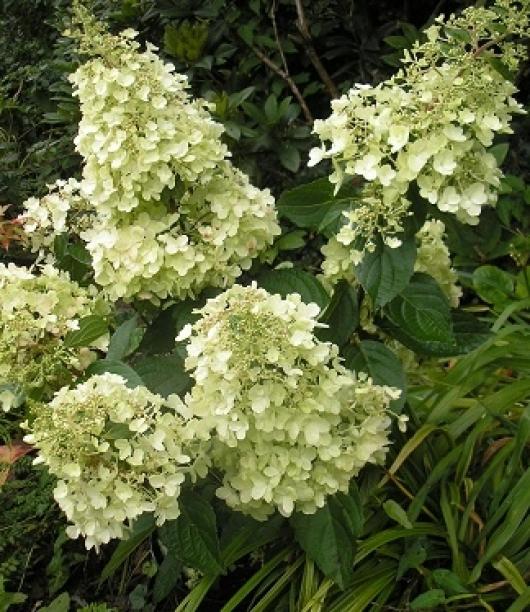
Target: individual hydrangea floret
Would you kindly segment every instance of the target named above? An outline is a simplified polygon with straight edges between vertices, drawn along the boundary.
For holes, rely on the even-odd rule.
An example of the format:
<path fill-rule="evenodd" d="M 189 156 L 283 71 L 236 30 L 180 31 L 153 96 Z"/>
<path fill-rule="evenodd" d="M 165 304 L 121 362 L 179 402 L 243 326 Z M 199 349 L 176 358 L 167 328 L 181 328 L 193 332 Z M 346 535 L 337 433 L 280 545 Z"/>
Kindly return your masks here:
<path fill-rule="evenodd" d="M 448 299 L 452 307 L 457 307 L 463 290 L 457 284 L 458 276 L 455 270 L 452 268 L 449 250 L 444 241 L 445 224 L 438 220 L 432 220 L 426 222 L 416 235 L 419 241 L 416 260 L 414 266 L 415 271 L 426 273 L 433 277 L 437 282 Z"/>
<path fill-rule="evenodd" d="M 377 385 L 365 374 L 354 374 L 341 365 L 336 345 L 318 340 L 315 335 L 319 307 L 315 304 L 304 304 L 298 294 L 292 294 L 283 299 L 253 285 L 249 287 L 235 286 L 209 302 L 200 312 L 202 318 L 195 324 L 184 329 L 179 338 L 189 337 L 186 365 L 196 383 L 185 400 L 189 425 L 197 436 L 212 440 L 211 462 L 222 474 L 223 481 L 216 493 L 231 507 L 263 520 L 277 509 L 287 517 L 295 510 L 311 514 L 324 505 L 327 496 L 347 489 L 350 481 L 365 464 L 383 462 L 389 440 L 390 417 L 389 402 L 401 395 L 398 389 Z"/>
<path fill-rule="evenodd" d="M 380 234 L 388 246 L 397 247 L 401 244 L 399 236 L 411 204 L 408 198 L 411 185 L 416 184 L 420 195 L 442 211 L 454 214 L 464 223 L 476 224 L 483 206 L 495 204 L 501 173 L 495 158 L 488 150 L 496 134 L 511 134 L 510 122 L 513 114 L 524 112 L 513 96 L 517 89 L 495 67 L 500 60 L 513 71 L 525 56 L 525 48 L 513 42 L 513 36 L 529 34 L 529 3 L 500 0 L 491 9 L 472 7 L 445 21 L 442 17 L 426 31 L 427 40 L 405 53 L 402 69 L 392 78 L 376 86 L 358 85 L 332 103 L 332 114 L 325 120 L 316 120 L 314 127 L 323 144 L 310 152 L 309 166 L 330 158 L 334 169 L 329 179 L 338 187 L 346 180 L 364 180 L 365 184 L 351 210 L 345 211 L 346 221 L 334 239 L 354 253 L 348 258 L 359 262 L 365 251 L 374 249 L 376 235 Z M 336 264 L 329 266 L 333 275 Z"/>
<path fill-rule="evenodd" d="M 107 305 L 98 298 L 94 287 L 85 288 L 70 280 L 68 274 L 47 265 L 34 273 L 22 267 L 0 264 L 0 404 L 6 412 L 18 397 L 37 393 L 39 397 L 50 397 L 54 390 L 69 382 L 74 372 L 82 370 L 90 356 L 88 349 L 74 349 L 65 345 L 64 340 L 68 333 L 78 329 L 80 320 L 89 315 L 106 315 Z M 106 341 L 106 336 L 91 344 L 96 348 Z"/>
<path fill-rule="evenodd" d="M 179 513 L 178 496 L 191 460 L 183 448 L 182 419 L 172 410 L 166 409 L 164 399 L 143 387 L 129 388 L 124 379 L 114 374 L 106 373 L 94 376 L 72 389 L 65 387 L 59 390 L 49 404 L 36 404 L 33 409 L 34 417 L 30 424 L 23 424 L 31 432 L 23 439 L 39 448 L 36 463 L 43 463 L 58 480 L 54 493 L 55 499 L 72 524 L 66 528 L 69 537 L 83 536 L 88 550 L 112 539 L 125 537 L 132 521 L 145 512 L 153 512 L 158 524 L 177 517 Z"/>

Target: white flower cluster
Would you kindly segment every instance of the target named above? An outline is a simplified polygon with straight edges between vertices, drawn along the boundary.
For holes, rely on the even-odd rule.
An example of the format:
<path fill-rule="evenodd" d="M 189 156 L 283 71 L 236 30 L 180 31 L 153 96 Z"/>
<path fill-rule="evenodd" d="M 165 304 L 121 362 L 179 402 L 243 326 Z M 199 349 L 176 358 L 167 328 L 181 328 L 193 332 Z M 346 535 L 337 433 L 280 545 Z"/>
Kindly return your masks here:
<path fill-rule="evenodd" d="M 347 489 L 349 482 L 366 463 L 380 463 L 385 455 L 390 426 L 389 403 L 401 394 L 399 390 L 374 384 L 365 374 L 355 375 L 341 366 L 336 345 L 319 341 L 314 335 L 319 309 L 317 305 L 302 303 L 299 294 L 292 294 L 283 299 L 255 286 L 235 286 L 209 302 L 200 312 L 202 317 L 193 327 L 187 326 L 179 338 L 191 335 L 187 350 L 186 366 L 196 383 L 185 400 L 188 424 L 198 438 L 212 439 L 212 465 L 223 473 L 223 483 L 216 493 L 231 507 L 262 520 L 276 509 L 288 517 L 295 509 L 311 514 L 324 504 L 327 496 Z"/>
<path fill-rule="evenodd" d="M 97 314 L 104 315 L 107 311 L 106 304 L 97 298 L 95 287 L 84 288 L 71 281 L 68 275 L 50 266 L 44 266 L 37 275 L 22 267 L 0 264 L 0 387 L 5 387 L 0 397 L 0 404 L 5 411 L 9 409 L 17 393 L 28 394 L 35 390 L 45 397 L 70 380 L 72 370 L 81 370 L 87 356 L 82 349 L 70 349 L 64 345 L 64 338 L 69 332 L 78 329 L 80 320 L 85 316 Z"/>
<path fill-rule="evenodd" d="M 445 212 L 453 213 L 464 223 L 475 224 L 483 206 L 495 204 L 501 174 L 494 157 L 488 150 L 496 133 L 510 133 L 511 114 L 524 112 L 513 96 L 517 89 L 491 65 L 491 47 L 495 44 L 502 52 L 501 59 L 512 68 L 525 55 L 520 46 L 505 41 L 499 32 L 521 33 L 528 29 L 528 13 L 511 0 L 497 0 L 497 9 L 471 8 L 445 22 L 441 19 L 426 31 L 428 39 L 405 55 L 404 66 L 394 77 L 376 86 L 358 85 L 332 103 L 332 114 L 328 119 L 316 121 L 314 129 L 324 143 L 310 152 L 310 166 L 327 157 L 332 160 L 334 171 L 330 179 L 338 188 L 346 177 L 362 177 L 367 183 L 351 210 L 345 213 L 347 221 L 334 240 L 353 251 L 350 260 L 359 262 L 365 249 L 372 250 L 374 237 L 379 233 L 390 247 L 400 246 L 399 235 L 410 204 L 407 196 L 411 184 L 416 183 L 421 196 Z"/>
<path fill-rule="evenodd" d="M 59 233 L 67 229 L 79 233 L 92 257 L 96 281 L 112 299 L 139 297 L 156 301 L 170 296 L 180 298 L 196 294 L 207 285 L 226 286 L 235 280 L 259 252 L 267 247 L 280 232 L 272 197 L 269 191 L 253 187 L 246 176 L 231 165 L 227 149 L 220 139 L 225 128 L 211 119 L 210 104 L 203 100 L 192 100 L 187 92 L 187 78 L 174 72 L 174 66 L 160 60 L 155 53 L 156 47 L 148 44 L 146 51 L 140 52 L 135 31 L 127 30 L 116 36 L 107 33 L 83 7 L 75 9 L 82 29 L 71 34 L 79 39 L 80 51 L 92 57 L 70 77 L 81 106 L 82 117 L 75 143 L 84 161 L 82 179 L 71 194 L 69 203 L 55 194 L 27 202 L 26 230 L 39 236 L 44 232 Z M 93 213 L 88 224 L 65 227 L 65 216 L 69 210 L 74 218 L 80 205 L 85 214 L 87 201 Z M 36 248 L 46 244 L 42 238 L 36 241 Z M 67 195 L 64 185 L 61 195 Z"/>
<path fill-rule="evenodd" d="M 457 284 L 458 275 L 451 266 L 451 260 L 449 250 L 444 241 L 445 226 L 440 220 L 430 220 L 425 223 L 416 235 L 419 241 L 416 260 L 414 266 L 415 272 L 422 272 L 428 274 L 434 278 L 440 286 L 453 307 L 457 307 L 462 294 L 462 290 Z"/>
<path fill-rule="evenodd" d="M 40 199 L 32 197 L 24 201 L 24 213 L 21 218 L 24 225 L 24 229 L 30 240 L 32 251 L 38 251 L 42 249 L 49 250 L 53 247 L 55 237 L 70 231 L 78 234 L 90 226 L 91 209 L 90 205 L 80 194 L 80 182 L 72 178 L 67 181 L 59 180 L 52 185 L 48 185 L 49 193 Z"/>
<path fill-rule="evenodd" d="M 179 513 L 178 497 L 190 460 L 182 445 L 182 419 L 172 411 L 164 409 L 164 400 L 143 387 L 129 388 L 120 376 L 108 373 L 92 377 L 73 389 L 61 388 L 49 404 L 39 404 L 34 407 L 35 417 L 31 424 L 23 424 L 31 432 L 23 439 L 39 448 L 36 463 L 43 463 L 58 480 L 53 496 L 72 524 L 67 529 L 67 534 L 73 538 L 83 535 L 87 549 L 106 543 L 113 538 L 122 538 L 127 532 L 127 522 L 132 521 L 144 512 L 154 512 L 158 524 L 177 517 Z"/>
<path fill-rule="evenodd" d="M 138 297 L 147 299 L 173 297 L 181 299 L 197 293 L 206 286 L 226 286 L 232 284 L 243 270 L 250 268 L 253 259 L 272 242 L 274 236 L 280 233 L 274 210 L 274 200 L 268 193 L 252 186 L 245 175 L 225 161 L 219 164 L 215 174 L 205 183 L 191 187 L 182 195 L 176 211 L 172 212 L 160 205 L 138 213 L 116 218 L 111 222 L 106 217 L 98 217 L 93 226 L 82 234 L 92 258 L 96 281 L 103 286 L 111 299 Z"/>

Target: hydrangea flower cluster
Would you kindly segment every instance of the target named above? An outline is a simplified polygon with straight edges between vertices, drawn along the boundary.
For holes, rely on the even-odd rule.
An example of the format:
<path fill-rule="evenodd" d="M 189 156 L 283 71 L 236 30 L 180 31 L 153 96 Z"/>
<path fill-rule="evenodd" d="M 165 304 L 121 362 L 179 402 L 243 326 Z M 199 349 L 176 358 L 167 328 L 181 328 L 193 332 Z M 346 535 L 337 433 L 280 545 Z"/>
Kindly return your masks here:
<path fill-rule="evenodd" d="M 82 116 L 75 144 L 84 161 L 82 180 L 71 193 L 51 194 L 38 202 L 32 199 L 27 203 L 26 229 L 36 237 L 35 248 L 47 245 L 40 235 L 45 231 L 56 233 L 66 230 L 65 218 L 78 218 L 88 202 L 93 213 L 88 224 L 81 227 L 75 222 L 67 228 L 80 235 L 92 257 L 96 281 L 112 299 L 139 297 L 156 301 L 170 296 L 180 298 L 196 294 L 207 285 L 226 286 L 236 279 L 258 253 L 267 247 L 280 232 L 270 190 L 260 190 L 250 184 L 246 175 L 234 168 L 228 160 L 229 153 L 220 138 L 225 128 L 210 116 L 211 105 L 203 100 L 192 100 L 187 92 L 187 78 L 174 72 L 174 66 L 159 59 L 152 44 L 142 53 L 134 31 L 128 29 L 116 36 L 110 34 L 82 7 L 78 5 L 74 12 L 81 27 L 69 33 L 79 41 L 80 52 L 91 57 L 70 78 L 80 102 Z M 52 229 L 51 221 L 59 221 Z"/>
<path fill-rule="evenodd" d="M 458 277 L 456 272 L 451 266 L 451 260 L 449 250 L 444 241 L 445 224 L 438 220 L 428 220 L 422 227 L 416 235 L 419 241 L 416 260 L 414 266 L 416 272 L 422 272 L 430 275 L 435 279 L 453 307 L 457 307 L 462 294 L 462 290 L 457 284 Z"/>
<path fill-rule="evenodd" d="M 53 247 L 55 237 L 70 231 L 78 235 L 83 231 L 89 228 L 91 223 L 92 210 L 89 202 L 80 195 L 81 183 L 77 180 L 72 178 L 67 181 L 58 179 L 54 184 L 48 185 L 49 193 L 40 199 L 33 197 L 26 200 L 24 204 L 24 214 L 22 218 L 24 229 L 30 239 L 32 250 L 37 251 L 42 249 L 49 250 Z"/>
<path fill-rule="evenodd" d="M 164 399 L 143 387 L 129 388 L 121 377 L 115 374 L 105 373 L 90 378 L 73 389 L 61 388 L 49 404 L 37 404 L 34 408 L 35 417 L 31 424 L 23 424 L 31 432 L 23 439 L 39 448 L 36 463 L 43 463 L 58 479 L 54 492 L 54 497 L 72 525 L 67 527 L 67 534 L 73 538 L 83 535 L 87 549 L 106 543 L 113 538 L 122 538 L 127 532 L 127 522 L 132 521 L 144 512 L 154 512 L 158 524 L 177 517 L 179 513 L 178 497 L 190 460 L 182 445 L 182 419 L 172 411 L 164 409 Z"/>
<path fill-rule="evenodd" d="M 64 343 L 64 339 L 69 332 L 78 329 L 81 318 L 95 314 L 105 315 L 107 311 L 105 303 L 97 299 L 95 288 L 84 288 L 71 281 L 68 275 L 48 265 L 43 267 L 36 275 L 25 268 L 0 263 L 0 389 L 0 404 L 5 411 L 9 410 L 18 395 L 31 395 L 37 392 L 44 398 L 50 396 L 53 391 L 70 381 L 72 372 L 82 370 L 87 358 L 87 350 L 68 348 Z"/>
<path fill-rule="evenodd" d="M 278 295 L 272 295 L 254 285 L 247 287 L 236 285 L 206 304 L 200 312 L 202 318 L 195 324 L 184 329 L 178 339 L 189 336 L 186 364 L 196 382 L 185 401 L 189 424 L 198 438 L 212 439 L 211 461 L 223 473 L 223 483 L 216 493 L 231 507 L 263 520 L 276 509 L 286 517 L 296 509 L 311 514 L 324 504 L 327 496 L 347 489 L 350 481 L 366 463 L 380 463 L 385 456 L 390 424 L 389 402 L 401 395 L 398 389 L 377 385 L 365 374 L 356 375 L 341 366 L 336 345 L 315 338 L 319 308 L 316 304 L 304 304 L 297 293 L 283 299 Z"/>
<path fill-rule="evenodd" d="M 499 0 L 492 9 L 470 8 L 446 21 L 442 18 L 426 30 L 427 42 L 415 44 L 411 52 L 406 52 L 403 67 L 394 77 L 376 86 L 358 85 L 332 103 L 332 114 L 328 119 L 315 122 L 314 130 L 322 140 L 322 145 L 311 150 L 309 165 L 313 165 L 325 158 L 331 158 L 334 170 L 329 179 L 338 187 L 348 177 L 363 178 L 366 183 L 352 209 L 345 212 L 346 222 L 334 239 L 352 253 L 347 257 L 355 263 L 361 261 L 364 250 L 374 248 L 374 237 L 379 233 L 390 247 L 401 245 L 397 236 L 402 230 L 402 222 L 410 206 L 407 194 L 412 182 L 417 184 L 421 196 L 445 212 L 454 213 L 463 223 L 476 224 L 483 205 L 494 205 L 501 173 L 494 157 L 488 150 L 496 134 L 510 133 L 511 114 L 524 112 L 512 96 L 517 89 L 491 65 L 501 57 L 507 68 L 514 69 L 525 55 L 524 48 L 506 39 L 506 31 L 516 36 L 529 33 L 529 2 L 523 2 L 527 10 L 512 0 Z M 498 54 L 491 55 L 494 46 Z"/>

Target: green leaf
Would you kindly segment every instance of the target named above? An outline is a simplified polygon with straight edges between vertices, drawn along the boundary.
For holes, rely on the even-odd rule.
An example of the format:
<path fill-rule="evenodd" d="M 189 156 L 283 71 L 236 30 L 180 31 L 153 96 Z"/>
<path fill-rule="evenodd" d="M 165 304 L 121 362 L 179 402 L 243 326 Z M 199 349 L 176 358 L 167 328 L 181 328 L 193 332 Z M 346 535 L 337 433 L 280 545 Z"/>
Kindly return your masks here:
<path fill-rule="evenodd" d="M 303 230 L 296 230 L 286 233 L 281 236 L 276 240 L 273 247 L 279 251 L 290 250 L 296 250 L 301 248 L 306 245 L 306 238 L 305 240 L 306 232 Z"/>
<path fill-rule="evenodd" d="M 143 514 L 135 521 L 130 536 L 125 540 L 120 541 L 111 558 L 102 571 L 99 582 L 100 584 L 114 574 L 116 571 L 126 560 L 151 534 L 155 528 L 155 522 L 154 517 L 150 514 Z"/>
<path fill-rule="evenodd" d="M 444 28 L 445 32 L 451 37 L 461 42 L 467 43 L 471 43 L 471 38 L 470 34 L 466 29 L 460 28 L 451 27 L 446 25 Z"/>
<path fill-rule="evenodd" d="M 296 540 L 307 554 L 317 565 L 326 576 L 332 578 L 342 590 L 351 582 L 353 576 L 353 565 L 355 549 L 355 540 L 359 535 L 360 527 L 355 521 L 355 516 L 362 516 L 362 510 L 356 506 L 361 503 L 359 498 L 355 499 L 345 494 L 338 494 L 328 499 L 324 507 L 320 509 L 314 514 L 306 515 L 298 512 L 291 518 Z"/>
<path fill-rule="evenodd" d="M 431 575 L 435 584 L 442 589 L 449 596 L 469 593 L 469 589 L 464 586 L 458 576 L 453 571 L 446 569 L 440 568 L 434 570 Z"/>
<path fill-rule="evenodd" d="M 102 317 L 95 315 L 90 315 L 80 320 L 79 325 L 79 329 L 69 332 L 66 336 L 64 342 L 65 346 L 70 348 L 87 347 L 106 333 L 107 333 L 108 329 L 106 321 Z"/>
<path fill-rule="evenodd" d="M 406 286 L 413 275 L 416 256 L 416 244 L 414 238 L 406 239 L 399 248 L 389 248 L 379 237 L 376 249 L 365 254 L 362 261 L 356 268 L 357 275 L 363 287 L 371 298 L 376 308 L 382 307 L 396 297 Z"/>
<path fill-rule="evenodd" d="M 334 212 L 339 215 L 345 210 L 351 207 L 359 189 L 350 184 L 343 185 L 336 197 L 333 193 L 335 186 L 326 178 L 322 178 L 309 183 L 298 186 L 281 194 L 277 204 L 279 214 L 301 228 L 318 230 L 326 216 Z"/>
<path fill-rule="evenodd" d="M 216 575 L 224 570 L 220 556 L 215 514 L 210 504 L 197 494 L 188 491 L 180 495 L 181 514 L 176 520 L 168 521 L 159 528 L 159 537 L 166 547 L 172 550 L 179 559 L 186 565 L 197 569 L 207 575 Z"/>
<path fill-rule="evenodd" d="M 38 609 L 42 612 L 68 612 L 70 608 L 70 597 L 68 593 L 62 593 L 57 597 L 47 606 Z"/>
<path fill-rule="evenodd" d="M 403 289 L 385 308 L 385 314 L 394 327 L 398 328 L 404 336 L 410 337 L 418 343 L 424 343 L 437 342 L 445 344 L 455 344 L 449 305 L 445 296 L 436 282 L 430 276 L 423 274 L 416 274 L 408 286 Z"/>
<path fill-rule="evenodd" d="M 515 74 L 504 64 L 500 58 L 489 55 L 486 59 L 490 66 L 502 76 L 505 80 L 512 82 L 515 80 Z"/>
<path fill-rule="evenodd" d="M 125 379 L 127 386 L 131 388 L 134 388 L 138 386 L 145 386 L 143 381 L 135 370 L 123 362 L 104 359 L 93 362 L 87 369 L 85 372 L 87 376 L 98 375 L 103 374 L 107 372 L 118 375 Z"/>
<path fill-rule="evenodd" d="M 281 164 L 288 170 L 295 173 L 299 170 L 301 159 L 300 153 L 297 148 L 292 145 L 288 143 L 285 143 L 280 146 L 278 153 Z"/>
<path fill-rule="evenodd" d="M 384 42 L 391 47 L 395 49 L 401 50 L 409 47 L 410 43 L 408 39 L 403 36 L 399 36 L 394 35 L 383 38 Z"/>
<path fill-rule="evenodd" d="M 278 102 L 277 98 L 274 94 L 270 94 L 267 99 L 264 106 L 264 111 L 265 115 L 270 123 L 272 123 L 276 121 L 278 117 Z"/>
<path fill-rule="evenodd" d="M 401 363 L 397 356 L 381 342 L 367 340 L 363 340 L 357 345 L 349 345 L 344 352 L 345 361 L 344 365 L 351 370 L 358 372 L 364 372 L 368 373 L 376 384 L 392 386 L 402 390 L 402 395 L 391 403 L 391 408 L 395 411 L 400 411 L 405 403 L 405 393 L 407 384 L 406 380 L 406 376 Z"/>
<path fill-rule="evenodd" d="M 399 580 L 403 577 L 408 570 L 414 568 L 418 568 L 427 558 L 427 551 L 421 539 L 417 539 L 405 550 L 405 552 L 401 557 L 399 561 L 398 570 L 396 575 L 396 579 Z"/>
<path fill-rule="evenodd" d="M 275 294 L 279 294 L 283 297 L 291 293 L 299 293 L 304 303 L 316 303 L 323 309 L 328 305 L 329 299 L 328 295 L 323 287 L 316 277 L 309 273 L 297 268 L 290 268 L 286 269 L 273 270 L 260 274 L 256 280 L 259 286 L 265 289 L 270 293 Z"/>
<path fill-rule="evenodd" d="M 347 281 L 340 281 L 336 286 L 330 302 L 326 309 L 319 318 L 320 322 L 327 324 L 328 328 L 318 330 L 317 335 L 320 340 L 332 342 L 340 347 L 348 341 L 359 324 L 359 313 L 357 292 Z"/>
<path fill-rule="evenodd" d="M 514 280 L 511 275 L 497 267 L 490 265 L 484 265 L 474 270 L 472 279 L 474 288 L 480 297 L 486 302 L 501 305 L 507 303 L 512 298 L 514 291 Z"/>
<path fill-rule="evenodd" d="M 175 558 L 172 553 L 168 553 L 162 562 L 158 569 L 153 588 L 153 598 L 156 604 L 165 599 L 172 591 L 176 585 L 182 569 L 182 562 Z"/>
<path fill-rule="evenodd" d="M 119 326 L 111 337 L 110 340 L 106 358 L 110 360 L 121 360 L 136 350 L 139 344 L 138 325 L 138 315 L 136 314 L 124 322 Z"/>
<path fill-rule="evenodd" d="M 383 503 L 383 508 L 386 514 L 393 520 L 399 524 L 406 529 L 412 529 L 413 525 L 407 515 L 406 511 L 395 501 L 390 499 Z"/>
<path fill-rule="evenodd" d="M 501 166 L 506 158 L 509 150 L 509 143 L 499 143 L 489 148 L 488 151 L 491 155 L 493 155 L 496 161 L 498 166 Z"/>
<path fill-rule="evenodd" d="M 183 358 L 177 354 L 170 355 L 159 355 L 146 357 L 134 363 L 134 368 L 137 373 L 147 388 L 151 391 L 165 397 L 172 394 L 182 395 L 188 391 L 191 387 L 192 382 L 190 377 L 185 370 Z"/>
<path fill-rule="evenodd" d="M 443 590 L 439 589 L 432 589 L 420 595 L 413 600 L 410 604 L 410 610 L 418 610 L 433 609 L 437 607 L 445 602 L 445 595 Z"/>

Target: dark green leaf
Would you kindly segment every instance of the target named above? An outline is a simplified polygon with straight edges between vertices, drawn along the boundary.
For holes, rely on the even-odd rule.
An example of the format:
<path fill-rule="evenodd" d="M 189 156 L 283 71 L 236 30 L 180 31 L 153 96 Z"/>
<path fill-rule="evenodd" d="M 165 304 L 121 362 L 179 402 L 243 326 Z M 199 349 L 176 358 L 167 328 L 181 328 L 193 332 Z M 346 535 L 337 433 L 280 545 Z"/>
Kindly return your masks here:
<path fill-rule="evenodd" d="M 434 570 L 431 575 L 436 585 L 442 589 L 449 596 L 469 593 L 469 589 L 464 586 L 458 576 L 453 572 L 447 569 L 440 568 Z"/>
<path fill-rule="evenodd" d="M 407 48 L 411 45 L 410 44 L 407 38 L 403 36 L 398 36 L 392 35 L 394 36 L 388 36 L 383 39 L 385 43 L 391 47 L 399 50 Z"/>
<path fill-rule="evenodd" d="M 485 265 L 474 270 L 473 275 L 473 286 L 480 297 L 486 302 L 501 305 L 510 300 L 513 295 L 514 289 L 514 280 L 511 275 L 497 267 L 490 265 Z"/>
<path fill-rule="evenodd" d="M 403 289 L 385 308 L 385 314 L 395 327 L 399 328 L 405 334 L 415 339 L 419 342 L 440 342 L 446 344 L 455 344 L 454 339 L 449 305 L 445 296 L 436 282 L 430 276 L 423 274 L 416 274 L 408 286 Z"/>
<path fill-rule="evenodd" d="M 445 595 L 443 590 L 439 589 L 432 589 L 420 595 L 413 600 L 410 604 L 410 610 L 425 610 L 432 609 L 436 608 L 445 602 Z"/>
<path fill-rule="evenodd" d="M 515 78 L 514 73 L 504 64 L 500 58 L 490 55 L 487 57 L 487 61 L 491 67 L 501 75 L 505 80 L 513 82 Z"/>
<path fill-rule="evenodd" d="M 362 261 L 356 268 L 356 272 L 363 287 L 371 298 L 376 308 L 382 307 L 398 295 L 406 286 L 413 274 L 416 255 L 416 245 L 414 237 L 404 241 L 399 248 L 390 248 L 379 239 L 375 250 L 365 254 Z"/>
<path fill-rule="evenodd" d="M 359 498 L 355 500 L 347 495 L 338 494 L 328 500 L 325 506 L 314 514 L 308 515 L 297 513 L 291 518 L 291 523 L 294 529 L 296 539 L 302 548 L 307 554 L 318 566 L 325 575 L 333 579 L 342 590 L 351 582 L 353 576 L 353 564 L 355 549 L 355 539 L 359 534 L 355 523 L 351 518 L 362 514 L 362 510 L 352 514 L 351 505 L 360 503 Z"/>
<path fill-rule="evenodd" d="M 192 381 L 184 368 L 184 362 L 182 357 L 176 354 L 170 355 L 159 355 L 146 357 L 134 363 L 134 369 L 140 377 L 147 388 L 151 391 L 165 397 L 172 394 L 182 395 L 190 389 Z"/>
<path fill-rule="evenodd" d="M 343 186 L 337 195 L 333 194 L 334 186 L 326 177 L 312 182 L 304 184 L 282 193 L 277 204 L 279 214 L 288 219 L 299 227 L 318 230 L 327 215 L 334 213 L 339 214 L 350 207 L 358 191 L 351 183 Z"/>
<path fill-rule="evenodd" d="M 188 491 L 180 495 L 181 515 L 175 520 L 166 522 L 159 529 L 159 537 L 166 547 L 173 552 L 185 565 L 195 568 L 207 575 L 216 575 L 223 570 L 219 549 L 215 514 L 210 504 L 197 494 Z"/>
<path fill-rule="evenodd" d="M 136 371 L 123 362 L 104 359 L 93 362 L 87 369 L 85 373 L 88 376 L 103 374 L 107 372 L 118 375 L 125 379 L 127 386 L 131 388 L 134 388 L 138 386 L 144 386 L 144 383 Z"/>
<path fill-rule="evenodd" d="M 63 593 L 58 596 L 47 606 L 38 609 L 42 612 L 68 612 L 70 608 L 70 597 L 68 593 Z"/>
<path fill-rule="evenodd" d="M 496 161 L 498 166 L 501 166 L 506 158 L 507 154 L 509 150 L 509 143 L 500 143 L 489 148 L 488 152 L 493 155 Z"/>
<path fill-rule="evenodd" d="M 108 329 L 106 321 L 102 317 L 95 315 L 90 315 L 80 320 L 78 329 L 67 334 L 64 341 L 65 346 L 70 348 L 87 347 L 106 333 L 107 333 Z"/>
<path fill-rule="evenodd" d="M 301 161 L 300 153 L 297 148 L 290 144 L 286 143 L 280 146 L 278 153 L 281 164 L 287 169 L 294 173 L 296 173 L 299 169 Z"/>
<path fill-rule="evenodd" d="M 309 273 L 297 268 L 287 268 L 289 269 L 272 270 L 259 275 L 256 280 L 259 286 L 265 289 L 270 293 L 275 294 L 279 294 L 283 297 L 291 293 L 298 293 L 306 304 L 313 302 L 319 305 L 322 309 L 326 307 L 329 302 L 329 298 L 325 290 L 317 278 Z"/>
<path fill-rule="evenodd" d="M 404 554 L 400 558 L 396 577 L 399 581 L 403 577 L 408 570 L 412 568 L 418 568 L 427 558 L 427 552 L 422 540 L 417 538 L 410 546 L 408 546 Z"/>
<path fill-rule="evenodd" d="M 345 366 L 354 371 L 368 373 L 376 384 L 391 386 L 402 390 L 402 395 L 397 399 L 392 402 L 391 406 L 394 411 L 400 411 L 405 403 L 406 377 L 401 363 L 397 356 L 381 342 L 365 340 L 356 345 L 347 346 L 344 352 L 345 362 Z"/>
<path fill-rule="evenodd" d="M 153 596 L 155 603 L 159 603 L 169 595 L 176 585 L 182 569 L 182 564 L 172 553 L 168 553 L 162 562 L 157 572 L 153 589 Z"/>
<path fill-rule="evenodd" d="M 317 336 L 323 341 L 328 341 L 332 342 L 340 347 L 348 341 L 359 324 L 359 315 L 358 300 L 356 291 L 347 281 L 341 281 L 336 286 L 331 300 L 325 311 L 321 314 L 320 322 L 327 324 L 328 328 L 318 329 Z"/>
<path fill-rule="evenodd" d="M 133 352 L 137 348 L 139 343 L 138 328 L 138 317 L 136 314 L 121 324 L 110 338 L 109 347 L 107 353 L 107 359 L 112 360 L 121 360 Z"/>

